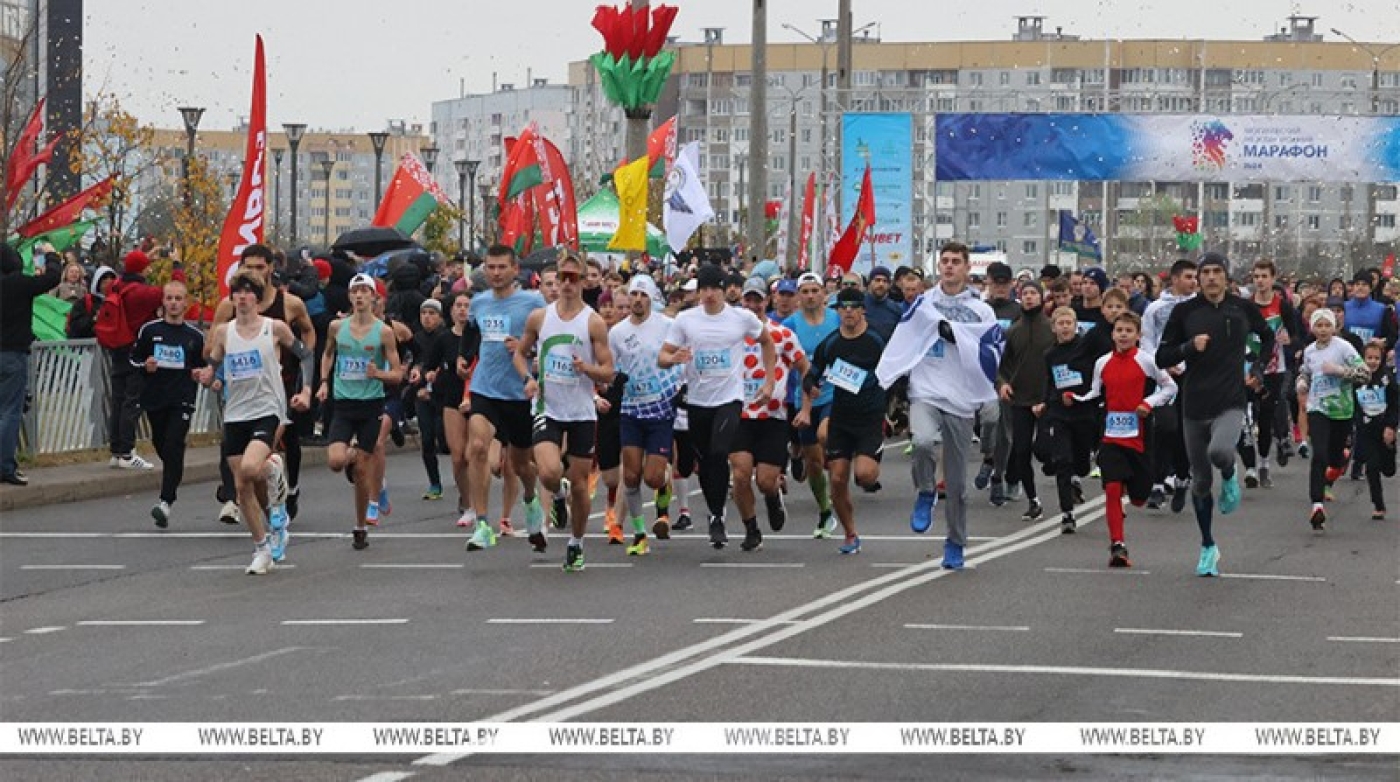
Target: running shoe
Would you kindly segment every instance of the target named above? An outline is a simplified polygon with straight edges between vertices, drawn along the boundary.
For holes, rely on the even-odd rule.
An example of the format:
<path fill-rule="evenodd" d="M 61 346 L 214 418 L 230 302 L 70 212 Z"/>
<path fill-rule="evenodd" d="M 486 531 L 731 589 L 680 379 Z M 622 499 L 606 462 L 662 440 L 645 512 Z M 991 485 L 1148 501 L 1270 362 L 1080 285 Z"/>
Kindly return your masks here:
<path fill-rule="evenodd" d="M 27 486 L 29 482 L 28 476 L 17 468 L 14 472 L 0 475 L 0 483 L 18 486 Z"/>
<path fill-rule="evenodd" d="M 1214 545 L 1202 547 L 1197 569 L 1197 575 L 1203 577 L 1210 577 L 1219 576 L 1218 563 L 1220 559 L 1220 552 L 1218 546 Z"/>
<path fill-rule="evenodd" d="M 795 481 L 800 482 L 804 482 L 806 477 L 806 469 L 805 460 L 800 454 L 792 458 L 791 463 L 791 474 Z"/>
<path fill-rule="evenodd" d="M 858 535 L 852 535 L 846 537 L 843 545 L 838 548 L 838 552 L 843 555 L 859 554 L 861 550 L 861 542 Z"/>
<path fill-rule="evenodd" d="M 1325 526 L 1327 518 L 1325 508 L 1319 504 L 1315 504 L 1310 517 L 1310 523 L 1314 532 L 1320 534 L 1325 532 Z"/>
<path fill-rule="evenodd" d="M 1001 507 L 1007 503 L 1007 495 L 1004 481 L 998 480 L 992 480 L 989 498 L 991 504 L 996 507 Z"/>
<path fill-rule="evenodd" d="M 1085 497 L 1082 485 L 1076 476 L 1071 486 L 1072 494 L 1072 502 L 1074 506 L 1082 505 L 1085 501 Z"/>
<path fill-rule="evenodd" d="M 1146 508 L 1150 510 L 1155 510 L 1160 509 L 1166 500 L 1163 486 L 1159 484 L 1155 484 L 1150 491 L 1146 504 Z"/>
<path fill-rule="evenodd" d="M 380 513 L 379 503 L 374 501 L 370 501 L 367 506 L 365 517 L 366 524 L 370 526 L 377 526 L 379 521 Z"/>
<path fill-rule="evenodd" d="M 480 551 L 495 546 L 497 542 L 497 536 L 487 521 L 481 520 L 476 525 L 473 533 L 466 543 L 466 551 Z"/>
<path fill-rule="evenodd" d="M 934 513 L 938 498 L 938 493 L 919 491 L 910 519 L 911 529 L 916 533 L 922 534 L 928 531 L 932 525 Z"/>
<path fill-rule="evenodd" d="M 565 572 L 579 572 L 585 570 L 585 560 L 583 546 L 571 544 L 566 547 L 566 558 L 563 568 Z"/>
<path fill-rule="evenodd" d="M 515 532 L 511 520 L 508 518 L 501 518 L 498 524 L 498 535 L 501 537 L 515 537 Z"/>
<path fill-rule="evenodd" d="M 1037 522 L 1043 518 L 1043 505 L 1037 500 L 1030 500 L 1027 510 L 1022 514 L 1021 518 L 1023 522 Z"/>
<path fill-rule="evenodd" d="M 109 464 L 112 468 L 136 471 L 149 471 L 154 469 L 154 465 L 143 458 L 139 455 L 133 452 L 124 456 L 113 456 Z"/>
<path fill-rule="evenodd" d="M 1374 521 L 1380 521 L 1385 519 L 1386 513 L 1386 509 L 1383 507 L 1373 509 L 1370 519 Z"/>
<path fill-rule="evenodd" d="M 354 529 L 352 535 L 352 548 L 355 550 L 362 550 L 368 547 L 367 530 L 363 529 Z"/>
<path fill-rule="evenodd" d="M 1012 483 L 1007 486 L 1006 495 L 1007 501 L 1013 502 L 1021 499 L 1024 491 L 1022 486 L 1018 483 Z"/>
<path fill-rule="evenodd" d="M 564 496 L 555 496 L 552 501 L 550 519 L 552 526 L 556 529 L 562 530 L 568 527 L 569 519 L 567 491 Z"/>
<path fill-rule="evenodd" d="M 936 488 L 937 494 L 939 499 L 946 499 L 946 485 L 945 481 L 941 480 L 937 482 Z"/>
<path fill-rule="evenodd" d="M 1311 454 L 1311 450 L 1310 446 L 1306 441 L 1298 444 L 1298 455 L 1302 458 L 1309 459 Z"/>
<path fill-rule="evenodd" d="M 1252 489 L 1258 488 L 1260 484 L 1260 480 L 1259 473 L 1253 468 L 1246 469 L 1244 482 L 1245 484 L 1245 488 Z"/>
<path fill-rule="evenodd" d="M 229 501 L 224 503 L 220 513 L 219 520 L 226 524 L 234 525 L 241 524 L 241 511 L 235 501 Z"/>
<path fill-rule="evenodd" d="M 441 486 L 437 485 L 431 485 L 423 494 L 421 499 L 427 501 L 432 501 L 441 500 L 443 495 Z"/>
<path fill-rule="evenodd" d="M 1124 543 L 1120 542 L 1113 542 L 1111 546 L 1109 568 L 1131 568 L 1132 564 L 1129 558 L 1128 550 Z"/>
<path fill-rule="evenodd" d="M 476 521 L 476 515 L 473 509 L 466 509 L 462 511 L 455 525 L 460 528 L 467 528 L 473 526 Z"/>
<path fill-rule="evenodd" d="M 1101 469 L 1096 465 L 1092 467 L 1092 468 L 1088 476 L 1092 479 L 1101 479 Z"/>
<path fill-rule="evenodd" d="M 547 539 L 544 532 L 540 531 L 529 534 L 527 540 L 535 553 L 545 553 L 547 549 Z"/>
<path fill-rule="evenodd" d="M 255 546 L 255 552 L 252 560 L 245 572 L 250 575 L 264 575 L 270 572 L 274 567 L 269 545 L 265 540 L 262 544 Z"/>
<path fill-rule="evenodd" d="M 157 527 L 162 529 L 167 528 L 171 517 L 171 509 L 170 504 L 161 499 L 152 509 L 151 513 Z"/>
<path fill-rule="evenodd" d="M 711 516 L 708 524 L 710 544 L 717 550 L 722 549 L 727 545 L 728 539 L 723 518 L 718 516 Z"/>
<path fill-rule="evenodd" d="M 768 517 L 772 531 L 777 532 L 782 530 L 785 525 L 787 518 L 785 505 L 781 493 L 770 496 L 765 495 L 765 501 Z"/>
<path fill-rule="evenodd" d="M 1189 480 L 1177 479 L 1174 487 L 1170 506 L 1173 513 L 1181 513 L 1186 505 L 1189 495 Z"/>
<path fill-rule="evenodd" d="M 671 530 L 675 532 L 680 532 L 687 531 L 693 528 L 693 521 L 689 511 L 683 509 L 679 514 L 674 524 L 671 525 Z"/>
<path fill-rule="evenodd" d="M 289 489 L 286 479 L 284 460 L 281 454 L 274 453 L 267 458 L 266 467 L 267 488 L 269 507 L 275 507 L 285 504 Z"/>
<path fill-rule="evenodd" d="M 944 552 L 942 563 L 942 568 L 950 570 L 961 570 L 965 567 L 964 552 L 964 546 L 949 541 L 945 541 Z"/>
<path fill-rule="evenodd" d="M 388 487 L 383 485 L 379 494 L 378 503 L 380 507 L 380 511 L 382 515 L 387 516 L 392 515 L 392 508 Z"/>
<path fill-rule="evenodd" d="M 652 526 L 653 535 L 659 540 L 668 540 L 670 536 L 671 527 L 669 519 L 666 515 L 660 515 L 656 520 Z"/>
<path fill-rule="evenodd" d="M 751 552 L 762 548 L 762 536 L 756 520 L 753 521 L 744 523 L 745 531 L 745 536 L 740 546 L 742 551 Z"/>
<path fill-rule="evenodd" d="M 1275 457 L 1280 467 L 1286 466 L 1292 454 L 1293 447 L 1291 441 L 1286 438 L 1279 440 Z"/>
<path fill-rule="evenodd" d="M 994 469 L 994 465 L 989 462 L 983 462 L 974 480 L 974 485 L 976 489 L 983 490 L 987 488 L 992 476 Z"/>
<path fill-rule="evenodd" d="M 1229 515 L 1239 508 L 1241 493 L 1238 471 L 1228 478 L 1222 479 L 1222 483 L 1218 506 L 1222 515 Z"/>
<path fill-rule="evenodd" d="M 649 539 L 645 534 L 639 533 L 634 536 L 633 543 L 626 548 L 626 552 L 627 556 L 643 556 L 649 554 Z"/>
<path fill-rule="evenodd" d="M 284 559 L 286 544 L 288 539 L 287 528 L 289 520 L 286 511 L 280 506 L 275 506 L 269 513 L 269 525 L 271 529 L 269 534 L 271 553 L 274 561 L 279 563 Z"/>
<path fill-rule="evenodd" d="M 1274 484 L 1271 478 L 1270 471 L 1267 466 L 1261 466 L 1258 471 L 1259 485 L 1262 488 L 1273 488 Z"/>
<path fill-rule="evenodd" d="M 671 483 L 668 481 L 663 487 L 655 492 L 654 503 L 658 513 L 658 517 L 668 515 L 670 505 L 673 498 Z"/>
<path fill-rule="evenodd" d="M 837 521 L 832 510 L 827 510 L 821 511 L 818 524 L 813 533 L 813 539 L 829 539 L 835 531 L 837 526 Z"/>
<path fill-rule="evenodd" d="M 299 507 L 299 496 L 300 494 L 299 487 L 291 487 L 288 493 L 285 505 L 289 518 L 293 520 L 297 518 Z"/>
<path fill-rule="evenodd" d="M 610 508 L 606 510 L 605 519 L 605 527 L 609 545 L 624 545 L 626 541 L 623 529 L 620 523 L 617 522 L 614 509 Z"/>
<path fill-rule="evenodd" d="M 1326 468 L 1324 475 L 1324 479 L 1327 484 L 1332 484 L 1341 478 L 1344 472 L 1343 468 L 1330 466 Z"/>
<path fill-rule="evenodd" d="M 1077 527 L 1077 522 L 1072 512 L 1067 512 L 1062 515 L 1060 523 L 1060 533 L 1066 535 L 1071 534 L 1075 534 Z"/>

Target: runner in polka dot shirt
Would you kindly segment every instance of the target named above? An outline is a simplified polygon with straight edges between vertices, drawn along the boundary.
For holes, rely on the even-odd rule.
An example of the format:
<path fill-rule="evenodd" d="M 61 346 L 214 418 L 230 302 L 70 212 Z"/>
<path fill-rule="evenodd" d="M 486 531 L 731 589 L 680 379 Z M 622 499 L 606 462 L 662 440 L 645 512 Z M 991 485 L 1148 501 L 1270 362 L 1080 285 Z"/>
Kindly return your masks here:
<path fill-rule="evenodd" d="M 787 421 L 786 393 L 778 393 L 763 405 L 755 405 L 749 400 L 753 400 L 765 379 L 758 342 L 751 338 L 745 338 L 744 363 L 745 406 L 741 414 L 741 419 L 756 420 L 775 418 Z M 785 327 L 769 323 L 769 330 L 774 343 L 777 360 L 774 371 L 776 388 L 781 392 L 786 387 L 793 368 L 806 357 L 795 334 Z"/>

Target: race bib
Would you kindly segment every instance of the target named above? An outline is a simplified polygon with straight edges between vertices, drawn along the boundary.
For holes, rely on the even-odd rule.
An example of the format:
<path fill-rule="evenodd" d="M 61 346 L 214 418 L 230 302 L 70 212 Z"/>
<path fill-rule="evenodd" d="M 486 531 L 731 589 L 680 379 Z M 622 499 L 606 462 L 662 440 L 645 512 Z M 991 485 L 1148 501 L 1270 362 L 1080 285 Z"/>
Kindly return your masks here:
<path fill-rule="evenodd" d="M 183 369 L 185 365 L 184 351 L 183 346 L 156 344 L 153 349 L 158 369 Z"/>
<path fill-rule="evenodd" d="M 1082 335 L 1088 332 L 1094 328 L 1095 323 L 1090 321 L 1077 321 L 1077 330 L 1078 334 Z"/>
<path fill-rule="evenodd" d="M 1356 390 L 1356 396 L 1364 414 L 1369 417 L 1380 416 L 1386 408 L 1383 389 L 1379 387 L 1368 387 Z"/>
<path fill-rule="evenodd" d="M 498 315 L 488 315 L 480 317 L 478 322 L 483 341 L 502 342 L 511 337 L 511 318 L 507 313 Z"/>
<path fill-rule="evenodd" d="M 1012 324 L 1012 320 L 1008 318 L 999 318 L 997 321 L 998 325 L 1004 330 L 1009 329 Z"/>
<path fill-rule="evenodd" d="M 1312 383 L 1312 391 L 1314 398 L 1319 400 L 1328 398 L 1338 396 L 1340 392 L 1341 384 L 1338 378 L 1331 375 L 1319 374 L 1314 376 Z"/>
<path fill-rule="evenodd" d="M 827 372 L 827 377 L 834 387 L 845 391 L 854 395 L 859 393 L 865 382 L 869 372 L 850 364 L 841 359 L 837 359 Z"/>
<path fill-rule="evenodd" d="M 1140 419 L 1135 412 L 1109 412 L 1106 417 L 1105 428 L 1105 438 L 1127 439 L 1136 438 L 1139 433 Z"/>
<path fill-rule="evenodd" d="M 1375 337 L 1375 332 L 1372 328 L 1356 326 L 1352 326 L 1347 329 L 1364 343 L 1368 342 Z"/>
<path fill-rule="evenodd" d="M 263 370 L 262 354 L 256 349 L 239 353 L 228 354 L 225 359 L 225 368 L 227 377 L 231 381 L 247 380 L 257 377 Z"/>
<path fill-rule="evenodd" d="M 730 350 L 726 349 L 705 350 L 697 351 L 694 355 L 694 365 L 699 375 L 706 377 L 723 376 L 729 374 L 732 369 L 732 358 Z"/>
<path fill-rule="evenodd" d="M 368 379 L 367 372 L 370 362 L 370 358 L 351 355 L 338 355 L 337 360 L 337 379 L 352 381 Z"/>
<path fill-rule="evenodd" d="M 750 403 L 756 399 L 763 384 L 763 380 L 750 377 L 746 377 L 744 381 L 744 398 L 745 402 Z"/>
<path fill-rule="evenodd" d="M 643 405 L 661 401 L 661 386 L 659 380 L 653 376 L 645 378 L 630 378 L 626 391 L 627 398 L 634 404 Z"/>
<path fill-rule="evenodd" d="M 556 347 L 546 354 L 543 364 L 543 375 L 546 383 L 552 385 L 576 385 L 578 381 L 578 374 L 573 364 L 573 354 L 570 347 Z"/>
<path fill-rule="evenodd" d="M 946 350 L 944 340 L 940 338 L 935 341 L 926 354 L 926 357 L 930 358 L 941 359 L 945 357 Z"/>
<path fill-rule="evenodd" d="M 1052 375 L 1057 390 L 1063 390 L 1080 386 L 1083 384 L 1083 374 L 1070 369 L 1068 365 L 1056 365 L 1052 367 Z"/>

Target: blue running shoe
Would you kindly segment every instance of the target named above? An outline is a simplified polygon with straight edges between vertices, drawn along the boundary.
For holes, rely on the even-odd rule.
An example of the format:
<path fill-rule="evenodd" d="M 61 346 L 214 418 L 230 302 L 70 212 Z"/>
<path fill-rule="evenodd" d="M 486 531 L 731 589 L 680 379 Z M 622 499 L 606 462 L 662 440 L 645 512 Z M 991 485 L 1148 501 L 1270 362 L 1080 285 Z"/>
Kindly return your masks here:
<path fill-rule="evenodd" d="M 527 532 L 532 535 L 536 533 L 542 532 L 544 525 L 545 513 L 538 496 L 536 496 L 524 504 L 526 519 Z"/>
<path fill-rule="evenodd" d="M 844 555 L 859 554 L 861 549 L 861 542 L 859 536 L 849 536 L 846 541 L 838 550 L 840 554 Z"/>
<path fill-rule="evenodd" d="M 269 525 L 271 529 L 268 537 L 271 556 L 274 562 L 280 563 L 284 560 L 286 546 L 289 536 L 287 529 L 289 518 L 284 506 L 279 505 L 272 508 L 269 513 Z"/>
<path fill-rule="evenodd" d="M 1222 515 L 1232 514 L 1238 508 L 1241 497 L 1241 491 L 1238 470 L 1231 477 L 1222 480 L 1222 484 L 1218 507 Z"/>
<path fill-rule="evenodd" d="M 947 540 L 945 543 L 942 565 L 943 569 L 956 570 L 961 570 L 965 567 L 964 552 L 964 547 Z"/>
<path fill-rule="evenodd" d="M 1219 576 L 1218 563 L 1220 559 L 1220 552 L 1218 546 L 1214 545 L 1202 546 L 1200 557 L 1197 568 L 1197 575 L 1203 577 L 1212 577 Z"/>
<path fill-rule="evenodd" d="M 387 516 L 392 514 L 392 509 L 388 487 L 384 486 L 379 494 L 378 503 L 381 515 Z"/>
<path fill-rule="evenodd" d="M 934 512 L 937 501 L 937 493 L 919 491 L 910 519 L 911 529 L 916 533 L 922 534 L 928 531 L 932 525 Z"/>

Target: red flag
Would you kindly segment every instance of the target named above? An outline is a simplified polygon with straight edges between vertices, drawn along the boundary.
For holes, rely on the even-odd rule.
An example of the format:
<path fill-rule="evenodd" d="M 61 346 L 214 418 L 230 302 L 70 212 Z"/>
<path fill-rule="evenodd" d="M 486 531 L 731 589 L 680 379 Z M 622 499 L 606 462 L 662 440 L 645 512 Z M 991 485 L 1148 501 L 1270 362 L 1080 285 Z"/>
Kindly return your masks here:
<path fill-rule="evenodd" d="M 500 243 L 515 248 L 518 255 L 528 254 L 533 246 L 534 207 L 532 194 L 523 193 L 503 206 L 500 215 Z"/>
<path fill-rule="evenodd" d="M 263 41 L 260 34 L 256 40 L 249 127 L 242 174 L 237 192 L 223 225 L 216 261 L 216 271 L 221 299 L 228 294 L 228 282 L 235 270 L 246 247 L 263 241 L 265 221 L 266 115 L 265 68 Z"/>
<path fill-rule="evenodd" d="M 1390 253 L 1387 257 L 1384 262 L 1382 269 L 1382 278 L 1390 278 L 1394 275 L 1396 263 L 1396 257 L 1394 253 Z"/>
<path fill-rule="evenodd" d="M 852 219 L 847 228 L 833 248 L 828 263 L 828 268 L 839 267 L 843 273 L 849 271 L 853 262 L 859 251 L 859 246 L 864 240 L 869 229 L 875 224 L 876 217 L 870 166 L 866 165 L 860 193 Z"/>
<path fill-rule="evenodd" d="M 36 105 L 34 110 L 9 157 L 6 169 L 6 181 L 7 185 L 5 209 L 10 209 L 18 197 L 25 183 L 39 166 L 50 161 L 55 148 L 61 139 L 61 135 L 55 136 L 38 154 L 34 154 L 34 148 L 40 136 L 45 99 L 41 98 Z"/>
<path fill-rule="evenodd" d="M 16 231 L 21 237 L 28 238 L 70 225 L 79 218 L 83 210 L 105 200 L 111 192 L 114 182 L 110 176 L 81 192 L 72 198 L 54 207 Z"/>
<path fill-rule="evenodd" d="M 676 120 L 674 116 L 654 130 L 648 137 L 647 150 L 651 178 L 665 178 L 674 161 L 677 149 L 676 130 Z"/>
<path fill-rule="evenodd" d="M 799 237 L 798 264 L 798 269 L 804 271 L 809 268 L 810 258 L 810 247 L 814 224 L 815 212 L 815 172 L 811 172 L 805 186 L 801 219 L 801 225 Z"/>
<path fill-rule="evenodd" d="M 439 204 L 449 204 L 450 200 L 431 176 L 418 157 L 410 153 L 404 153 L 370 225 L 382 227 L 395 227 L 406 235 L 412 235 L 428 218 Z"/>
<path fill-rule="evenodd" d="M 535 136 L 536 155 L 540 162 L 542 185 L 533 188 L 535 211 L 539 218 L 541 233 L 545 247 L 564 246 L 578 249 L 577 206 L 568 167 L 557 147 L 543 136 Z"/>

